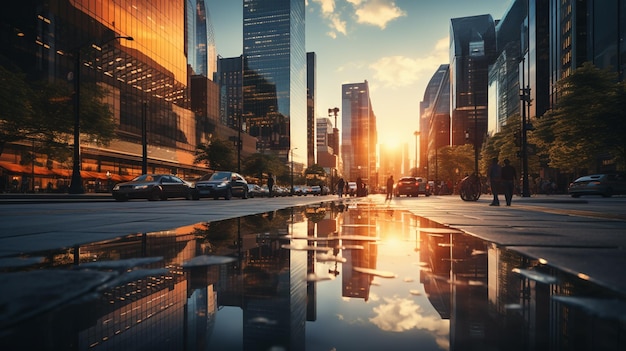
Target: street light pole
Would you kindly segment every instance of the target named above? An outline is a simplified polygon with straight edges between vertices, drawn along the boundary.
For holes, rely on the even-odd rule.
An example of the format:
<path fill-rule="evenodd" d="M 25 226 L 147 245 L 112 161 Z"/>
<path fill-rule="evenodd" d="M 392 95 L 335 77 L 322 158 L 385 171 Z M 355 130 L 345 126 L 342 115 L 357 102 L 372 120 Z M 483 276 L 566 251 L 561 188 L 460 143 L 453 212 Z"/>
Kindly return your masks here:
<path fill-rule="evenodd" d="M 297 147 L 290 150 L 291 152 L 291 189 L 290 193 L 293 197 L 294 193 L 294 168 L 293 151 L 299 148 L 297 148 Z"/>
<path fill-rule="evenodd" d="M 418 137 L 420 134 L 420 132 L 418 131 L 414 131 L 415 141 L 415 176 L 418 176 L 419 169 L 418 166 Z"/>
<path fill-rule="evenodd" d="M 81 194 L 85 192 L 82 183 L 82 177 L 80 173 L 81 169 L 80 138 L 80 74 L 81 62 L 80 55 L 81 49 L 85 47 L 84 45 L 77 48 L 74 53 L 75 60 L 74 65 L 73 81 L 74 85 L 74 127 L 73 134 L 74 141 L 73 160 L 73 164 L 71 182 L 67 193 L 74 194 Z M 125 39 L 130 41 L 134 40 L 133 37 L 127 36 L 116 36 L 111 39 L 106 41 L 99 46 L 101 46 L 116 39 Z"/>

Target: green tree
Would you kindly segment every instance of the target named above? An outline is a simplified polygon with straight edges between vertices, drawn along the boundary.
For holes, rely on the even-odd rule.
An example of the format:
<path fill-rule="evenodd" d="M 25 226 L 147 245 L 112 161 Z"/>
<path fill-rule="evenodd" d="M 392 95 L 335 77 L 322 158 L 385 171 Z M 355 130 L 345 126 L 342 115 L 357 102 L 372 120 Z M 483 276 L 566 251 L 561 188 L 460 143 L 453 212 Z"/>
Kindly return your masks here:
<path fill-rule="evenodd" d="M 553 110 L 547 113 L 537 123 L 537 136 L 548 152 L 551 166 L 577 175 L 581 171 L 598 171 L 600 163 L 599 156 L 612 159 L 617 165 L 617 169 L 625 169 L 624 161 L 626 152 L 626 128 L 623 121 L 626 113 L 624 99 L 626 95 L 624 83 L 616 83 L 617 78 L 616 74 L 608 70 L 600 70 L 590 63 L 585 63 L 569 76 L 561 80 L 558 85 L 559 91 L 558 103 Z"/>
<path fill-rule="evenodd" d="M 51 158 L 63 161 L 71 155 L 70 142 L 73 142 L 74 120 L 73 89 L 71 85 L 63 81 L 50 82 L 46 81 L 29 81 L 26 77 L 17 67 L 0 65 L 0 141 L 0 155 L 6 143 L 29 139 L 36 140 L 40 145 L 37 151 L 46 154 Z M 85 82 L 81 85 L 80 128 L 82 138 L 101 145 L 107 145 L 115 136 L 115 123 L 109 104 L 105 101 L 108 91 L 93 83 Z"/>
<path fill-rule="evenodd" d="M 197 163 L 205 163 L 210 169 L 217 170 L 232 170 L 235 166 L 235 153 L 234 146 L 229 142 L 216 137 L 214 137 L 205 143 L 201 143 L 196 147 L 194 162 Z"/>
<path fill-rule="evenodd" d="M 264 174 L 273 173 L 277 179 L 283 179 L 288 172 L 287 168 L 274 153 L 256 153 L 249 156 L 243 160 L 243 172 L 248 175 L 256 177 L 263 180 Z"/>
<path fill-rule="evenodd" d="M 306 180 L 307 185 L 311 186 L 316 185 L 323 186 L 326 182 L 326 178 L 327 174 L 323 167 L 318 164 L 314 164 L 306 168 L 304 172 Z"/>
<path fill-rule="evenodd" d="M 30 99 L 33 93 L 26 82 L 25 76 L 15 67 L 6 68 L 0 64 L 0 154 L 2 154 L 5 144 L 25 139 L 30 135 L 31 131 L 36 125 Z"/>

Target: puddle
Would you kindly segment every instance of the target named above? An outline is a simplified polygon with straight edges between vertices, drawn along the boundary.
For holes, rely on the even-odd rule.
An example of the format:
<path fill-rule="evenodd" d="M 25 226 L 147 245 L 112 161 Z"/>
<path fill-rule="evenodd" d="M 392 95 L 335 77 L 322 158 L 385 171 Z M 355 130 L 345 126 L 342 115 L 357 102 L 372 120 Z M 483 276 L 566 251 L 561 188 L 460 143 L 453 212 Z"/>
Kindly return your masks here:
<path fill-rule="evenodd" d="M 331 204 L 289 209 L 217 222 L 195 224 L 161 232 L 139 233 L 89 245 L 0 260 L 0 344 L 3 350 L 409 350 L 622 350 L 626 348 L 626 305 L 624 298 L 510 250 L 405 212 L 365 205 L 337 206 Z"/>

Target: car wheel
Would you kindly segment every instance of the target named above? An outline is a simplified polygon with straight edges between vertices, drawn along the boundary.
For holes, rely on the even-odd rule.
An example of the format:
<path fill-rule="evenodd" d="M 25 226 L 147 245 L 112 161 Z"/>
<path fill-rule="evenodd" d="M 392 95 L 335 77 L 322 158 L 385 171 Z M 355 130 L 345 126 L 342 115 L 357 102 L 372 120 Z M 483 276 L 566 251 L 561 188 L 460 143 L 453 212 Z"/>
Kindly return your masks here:
<path fill-rule="evenodd" d="M 232 189 L 228 188 L 226 191 L 225 197 L 224 195 L 225 200 L 231 200 L 232 196 Z"/>
<path fill-rule="evenodd" d="M 605 193 L 602 194 L 602 198 L 603 197 L 607 198 L 612 197 L 613 193 L 612 189 L 608 188 L 610 189 L 607 189 Z"/>
<path fill-rule="evenodd" d="M 157 188 L 154 188 L 150 193 L 148 199 L 150 201 L 156 201 L 161 200 L 162 197 L 161 190 Z"/>
<path fill-rule="evenodd" d="M 114 201 L 120 201 L 118 202 L 127 201 L 128 199 L 128 198 L 124 196 L 117 196 L 113 198 L 116 200 Z"/>
<path fill-rule="evenodd" d="M 243 191 L 242 199 L 248 199 L 248 192 L 247 188 L 244 188 Z"/>

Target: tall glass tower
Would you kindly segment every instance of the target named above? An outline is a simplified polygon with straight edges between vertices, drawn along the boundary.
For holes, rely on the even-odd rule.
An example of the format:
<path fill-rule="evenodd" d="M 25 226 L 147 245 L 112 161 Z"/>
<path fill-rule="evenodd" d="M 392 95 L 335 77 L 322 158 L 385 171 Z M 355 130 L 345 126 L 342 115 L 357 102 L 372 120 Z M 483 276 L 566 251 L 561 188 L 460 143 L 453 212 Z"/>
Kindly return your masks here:
<path fill-rule="evenodd" d="M 306 164 L 307 148 L 307 112 L 305 30 L 305 0 L 243 0 L 243 54 L 244 58 L 243 97 L 243 118 L 251 135 L 257 138 L 257 151 L 262 152 L 275 152 L 284 162 L 292 158 L 299 164 Z"/>

